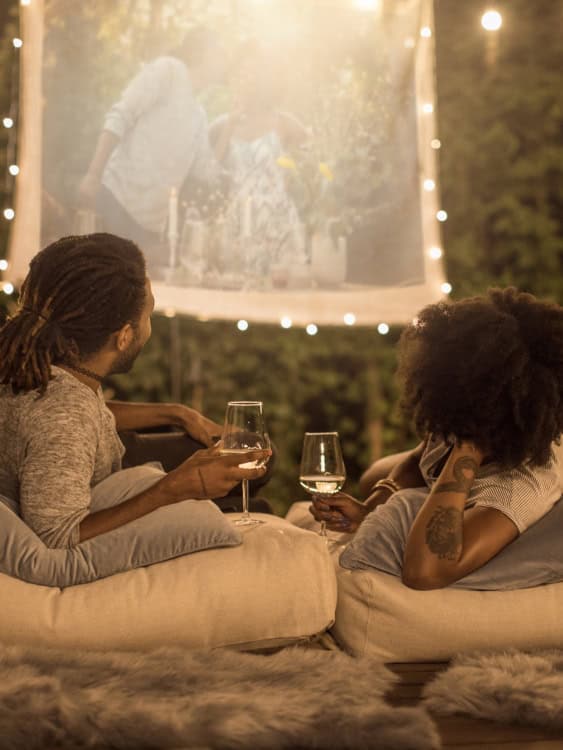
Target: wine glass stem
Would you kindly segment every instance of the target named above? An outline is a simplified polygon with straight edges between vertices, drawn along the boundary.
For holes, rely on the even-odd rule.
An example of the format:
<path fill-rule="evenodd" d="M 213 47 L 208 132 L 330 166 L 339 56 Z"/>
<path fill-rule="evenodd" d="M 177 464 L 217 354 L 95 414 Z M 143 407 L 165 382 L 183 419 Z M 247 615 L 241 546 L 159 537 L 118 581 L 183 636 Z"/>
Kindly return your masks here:
<path fill-rule="evenodd" d="M 326 521 L 321 521 L 320 523 L 320 527 L 319 536 L 324 537 L 328 536 L 327 535 L 326 526 Z"/>
<path fill-rule="evenodd" d="M 249 493 L 248 480 L 244 479 L 246 480 L 242 480 L 242 509 L 243 511 L 242 516 L 247 519 L 250 516 L 249 511 Z"/>

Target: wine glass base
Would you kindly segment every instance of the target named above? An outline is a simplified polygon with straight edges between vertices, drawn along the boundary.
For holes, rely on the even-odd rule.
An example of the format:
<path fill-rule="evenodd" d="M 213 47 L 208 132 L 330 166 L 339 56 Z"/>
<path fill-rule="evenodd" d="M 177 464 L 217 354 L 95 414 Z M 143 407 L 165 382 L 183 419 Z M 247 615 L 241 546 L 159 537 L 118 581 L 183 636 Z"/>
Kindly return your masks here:
<path fill-rule="evenodd" d="M 232 522 L 236 526 L 248 526 L 257 525 L 265 523 L 265 521 L 251 517 L 245 517 L 244 516 Z"/>

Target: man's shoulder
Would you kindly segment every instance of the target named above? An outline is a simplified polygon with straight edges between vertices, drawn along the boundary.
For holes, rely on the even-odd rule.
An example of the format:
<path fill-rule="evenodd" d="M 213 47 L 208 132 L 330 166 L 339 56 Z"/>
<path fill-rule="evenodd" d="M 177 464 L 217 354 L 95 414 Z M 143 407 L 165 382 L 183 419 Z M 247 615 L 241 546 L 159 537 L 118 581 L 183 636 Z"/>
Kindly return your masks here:
<path fill-rule="evenodd" d="M 80 384 L 71 376 L 59 372 L 54 372 L 43 395 L 37 390 L 19 394 L 13 397 L 19 401 L 17 405 L 20 417 L 23 421 L 28 423 L 31 428 L 48 423 L 60 426 L 83 423 L 87 428 L 90 422 L 95 422 L 95 416 L 98 412 L 97 397 L 93 392 L 89 393 L 87 387 Z"/>

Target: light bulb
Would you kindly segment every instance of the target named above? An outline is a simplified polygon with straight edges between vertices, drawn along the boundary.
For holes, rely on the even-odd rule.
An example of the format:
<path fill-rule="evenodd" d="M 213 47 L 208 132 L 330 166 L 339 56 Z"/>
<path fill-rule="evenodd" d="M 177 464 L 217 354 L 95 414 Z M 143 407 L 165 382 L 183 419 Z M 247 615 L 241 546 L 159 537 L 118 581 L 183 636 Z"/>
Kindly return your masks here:
<path fill-rule="evenodd" d="M 436 184 L 434 180 L 429 178 L 424 180 L 423 184 L 424 190 L 429 192 L 434 190 L 436 186 Z"/>
<path fill-rule="evenodd" d="M 5 128 L 9 128 L 13 127 L 14 123 L 13 119 L 9 117 L 5 117 L 2 121 Z"/>
<path fill-rule="evenodd" d="M 352 313 L 347 313 L 343 316 L 343 320 L 346 325 L 351 326 L 355 324 L 356 320 L 356 316 Z"/>
<path fill-rule="evenodd" d="M 308 335 L 313 336 L 317 334 L 318 332 L 318 327 L 314 324 L 311 323 L 306 326 L 306 331 Z"/>
<path fill-rule="evenodd" d="M 485 30 L 490 31 L 495 31 L 499 30 L 502 25 L 502 16 L 498 11 L 494 10 L 487 10 L 483 15 L 481 19 L 481 24 Z"/>
<path fill-rule="evenodd" d="M 384 323 L 380 323 L 377 327 L 377 331 L 382 335 L 385 335 L 389 333 L 389 328 L 388 324 Z"/>
<path fill-rule="evenodd" d="M 425 38 L 429 38 L 432 36 L 432 32 L 430 27 L 426 26 L 421 28 L 420 33 L 421 37 Z"/>
<path fill-rule="evenodd" d="M 236 323 L 238 330 L 243 332 L 249 329 L 249 325 L 247 321 L 243 319 L 240 320 Z"/>
<path fill-rule="evenodd" d="M 431 144 L 430 144 L 433 149 L 437 150 L 441 148 L 441 142 L 439 139 L 435 138 L 436 139 L 432 139 Z"/>
<path fill-rule="evenodd" d="M 439 210 L 436 214 L 437 221 L 444 222 L 447 220 L 448 216 L 447 212 L 444 210 Z"/>
<path fill-rule="evenodd" d="M 452 286 L 449 282 L 445 282 L 443 283 L 442 283 L 440 288 L 443 293 L 446 294 L 450 294 L 452 290 Z"/>
<path fill-rule="evenodd" d="M 17 48 L 21 48 L 23 44 L 23 41 L 19 38 L 14 38 L 12 41 L 14 47 Z"/>
<path fill-rule="evenodd" d="M 5 208 L 3 214 L 6 220 L 12 220 L 15 216 L 15 211 L 11 208 Z"/>
<path fill-rule="evenodd" d="M 11 164 L 8 169 L 9 173 L 13 176 L 17 176 L 19 174 L 20 170 L 18 166 L 14 164 Z"/>
<path fill-rule="evenodd" d="M 0 262 L 0 271 L 5 271 L 7 270 L 9 265 L 7 260 L 3 259 L 1 259 Z"/>
<path fill-rule="evenodd" d="M 442 250 L 440 247 L 434 246 L 436 247 L 431 247 L 428 252 L 428 254 L 432 259 L 436 260 L 442 257 Z"/>
<path fill-rule="evenodd" d="M 7 282 L 3 284 L 3 290 L 6 295 L 11 295 L 14 291 L 14 285 L 9 282 Z"/>
<path fill-rule="evenodd" d="M 434 107 L 432 103 L 428 102 L 423 104 L 422 109 L 422 110 L 425 114 L 429 114 L 433 113 L 434 109 Z"/>
<path fill-rule="evenodd" d="M 285 329 L 288 329 L 292 327 L 292 322 L 291 318 L 285 316 L 281 319 L 280 323 L 281 327 Z"/>

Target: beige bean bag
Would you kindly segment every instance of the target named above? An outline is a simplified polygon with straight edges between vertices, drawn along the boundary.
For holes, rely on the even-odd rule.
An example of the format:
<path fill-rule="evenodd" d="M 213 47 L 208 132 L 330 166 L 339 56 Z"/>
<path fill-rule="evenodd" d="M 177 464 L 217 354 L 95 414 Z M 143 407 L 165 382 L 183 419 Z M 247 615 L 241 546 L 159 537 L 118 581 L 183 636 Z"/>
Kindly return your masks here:
<path fill-rule="evenodd" d="M 340 646 L 352 654 L 378 657 L 387 662 L 440 661 L 449 659 L 459 652 L 485 648 L 560 648 L 563 617 L 563 582 L 509 591 L 482 591 L 447 588 L 431 591 L 417 591 L 404 586 L 399 577 L 374 570 L 345 570 L 338 565 L 338 557 L 350 535 L 329 533 L 329 546 L 338 580 L 338 598 L 335 624 L 330 631 Z M 309 503 L 294 503 L 285 518 L 298 526 L 317 532 L 319 527 L 308 512 Z"/>
<path fill-rule="evenodd" d="M 267 523 L 252 527 L 242 527 L 243 544 L 237 547 L 210 549 L 121 573 L 96 581 L 63 589 L 35 585 L 0 573 L 0 640 L 6 644 L 32 644 L 37 646 L 128 650 L 147 649 L 163 645 L 177 645 L 189 648 L 212 648 L 224 646 L 254 649 L 289 643 L 314 636 L 333 624 L 336 604 L 336 581 L 333 563 L 322 540 L 279 517 L 256 514 Z M 238 514 L 228 514 L 230 520 Z"/>

